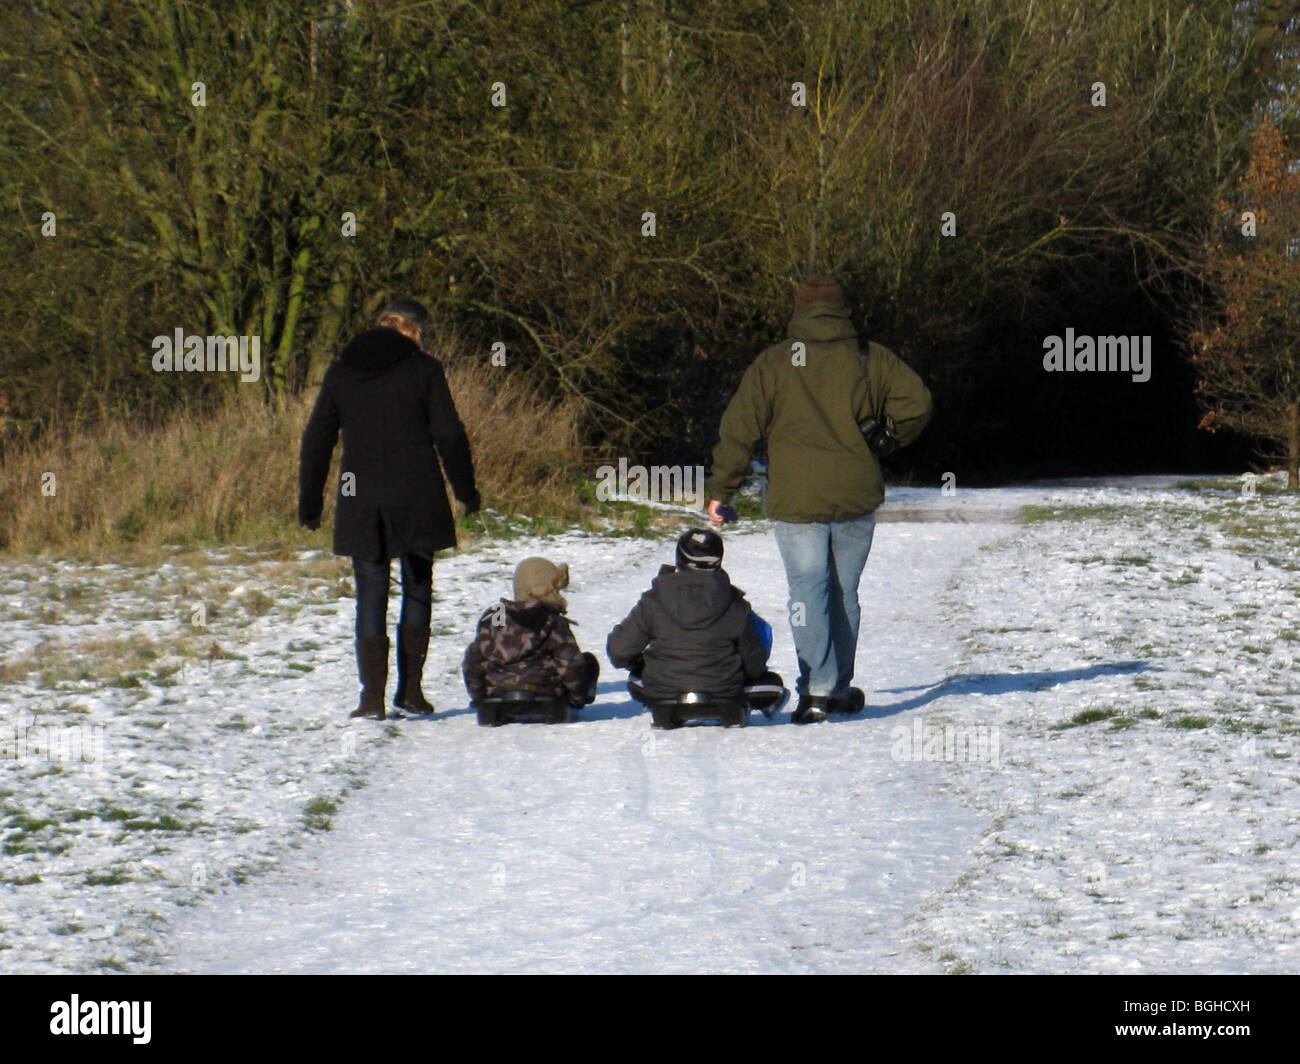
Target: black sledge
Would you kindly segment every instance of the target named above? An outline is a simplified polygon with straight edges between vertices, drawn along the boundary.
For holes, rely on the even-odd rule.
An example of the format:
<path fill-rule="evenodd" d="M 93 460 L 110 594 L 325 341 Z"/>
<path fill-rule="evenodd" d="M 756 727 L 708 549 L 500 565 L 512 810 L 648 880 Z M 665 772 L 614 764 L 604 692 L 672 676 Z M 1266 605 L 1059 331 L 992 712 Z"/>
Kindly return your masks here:
<path fill-rule="evenodd" d="M 713 720 L 725 727 L 743 727 L 747 725 L 749 707 L 743 700 L 719 698 L 701 692 L 690 692 L 674 700 L 649 702 L 652 718 L 652 727 L 667 729 L 676 728 L 691 720 Z"/>
<path fill-rule="evenodd" d="M 525 691 L 506 693 L 474 702 L 478 724 L 485 727 L 495 727 L 512 721 L 537 720 L 550 724 L 570 722 L 571 707 L 566 700 Z"/>

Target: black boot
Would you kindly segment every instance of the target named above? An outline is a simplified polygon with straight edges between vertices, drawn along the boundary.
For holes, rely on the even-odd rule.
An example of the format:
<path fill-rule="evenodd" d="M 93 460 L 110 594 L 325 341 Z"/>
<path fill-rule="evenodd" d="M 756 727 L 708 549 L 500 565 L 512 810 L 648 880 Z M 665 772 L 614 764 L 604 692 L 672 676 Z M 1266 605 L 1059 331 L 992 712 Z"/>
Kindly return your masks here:
<path fill-rule="evenodd" d="M 383 721 L 386 717 L 384 694 L 387 678 L 389 642 L 386 636 L 356 638 L 355 643 L 359 677 L 362 689 L 358 707 L 350 714 L 350 718 L 371 718 Z"/>
<path fill-rule="evenodd" d="M 575 703 L 574 708 L 580 708 L 593 703 L 596 699 L 598 691 L 598 681 L 600 669 L 599 662 L 594 655 L 589 652 L 583 652 L 582 657 L 585 667 L 585 676 L 586 684 L 581 701 Z"/>
<path fill-rule="evenodd" d="M 746 683 L 744 690 L 745 700 L 751 708 L 759 710 L 769 719 L 775 717 L 789 700 L 790 692 L 784 688 L 782 679 L 778 673 L 768 670 L 758 680 Z"/>
<path fill-rule="evenodd" d="M 866 701 L 864 692 L 860 688 L 850 687 L 848 695 L 840 697 L 832 697 L 827 707 L 829 713 L 852 715 L 861 712 L 865 707 Z"/>
<path fill-rule="evenodd" d="M 397 628 L 397 679 L 394 706 L 412 713 L 429 716 L 436 712 L 435 707 L 424 696 L 421 689 L 422 672 L 427 653 L 430 634 L 430 628 L 399 624 Z"/>
<path fill-rule="evenodd" d="M 804 694 L 800 697 L 796 709 L 792 715 L 792 723 L 799 724 L 806 724 L 822 722 L 827 719 L 830 699 L 826 696 L 816 696 Z"/>

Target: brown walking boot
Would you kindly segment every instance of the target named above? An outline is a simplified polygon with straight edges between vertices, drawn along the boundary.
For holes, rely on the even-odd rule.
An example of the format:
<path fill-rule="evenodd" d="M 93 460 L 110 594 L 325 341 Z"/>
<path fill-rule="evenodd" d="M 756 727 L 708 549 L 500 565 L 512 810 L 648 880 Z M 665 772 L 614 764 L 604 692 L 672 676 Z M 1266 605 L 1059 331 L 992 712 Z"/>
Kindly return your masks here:
<path fill-rule="evenodd" d="M 355 643 L 359 677 L 362 689 L 358 707 L 350 714 L 350 718 L 371 718 L 383 721 L 386 717 L 384 694 L 387 678 L 389 642 L 386 636 L 356 638 Z"/>
<path fill-rule="evenodd" d="M 430 634 L 430 628 L 398 624 L 397 629 L 397 679 L 394 706 L 414 714 L 431 715 L 436 712 L 435 708 L 424 696 L 421 689 L 422 673 L 426 657 Z"/>

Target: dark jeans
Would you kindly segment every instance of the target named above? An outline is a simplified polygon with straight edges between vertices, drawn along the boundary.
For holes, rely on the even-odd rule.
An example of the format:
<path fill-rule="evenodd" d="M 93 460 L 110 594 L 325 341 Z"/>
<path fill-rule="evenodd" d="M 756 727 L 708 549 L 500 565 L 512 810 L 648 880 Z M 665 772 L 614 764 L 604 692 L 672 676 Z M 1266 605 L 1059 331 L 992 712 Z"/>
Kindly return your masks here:
<path fill-rule="evenodd" d="M 387 560 L 376 562 L 353 558 L 357 604 L 355 633 L 358 638 L 385 636 L 391 563 Z M 400 624 L 423 628 L 430 627 L 433 559 L 408 553 L 400 558 L 402 594 Z"/>

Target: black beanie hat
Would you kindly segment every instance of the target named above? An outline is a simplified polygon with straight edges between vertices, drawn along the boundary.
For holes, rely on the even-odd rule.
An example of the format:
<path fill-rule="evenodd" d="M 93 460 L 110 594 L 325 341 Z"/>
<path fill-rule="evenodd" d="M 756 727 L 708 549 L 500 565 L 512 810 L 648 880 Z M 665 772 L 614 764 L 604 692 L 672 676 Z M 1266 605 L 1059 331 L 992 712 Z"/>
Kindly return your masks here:
<path fill-rule="evenodd" d="M 717 533 L 706 529 L 694 529 L 683 534 L 678 540 L 676 550 L 676 564 L 679 569 L 711 570 L 720 568 L 723 555 L 723 540 Z"/>

